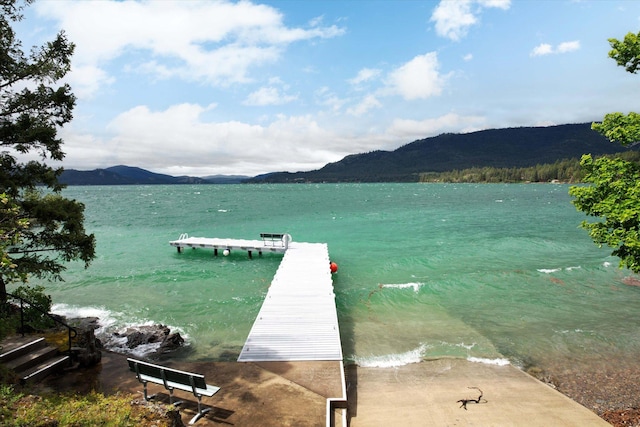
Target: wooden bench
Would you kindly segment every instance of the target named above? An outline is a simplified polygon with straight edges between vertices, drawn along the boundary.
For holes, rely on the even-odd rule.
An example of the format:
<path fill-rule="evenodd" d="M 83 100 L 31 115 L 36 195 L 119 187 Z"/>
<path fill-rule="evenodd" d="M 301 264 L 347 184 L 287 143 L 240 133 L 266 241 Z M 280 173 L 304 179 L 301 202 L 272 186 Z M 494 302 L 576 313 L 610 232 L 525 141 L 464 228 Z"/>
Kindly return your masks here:
<path fill-rule="evenodd" d="M 144 392 L 144 397 L 147 401 L 155 397 L 155 395 L 148 396 L 147 391 L 147 382 L 163 385 L 169 392 L 170 400 L 170 404 L 178 405 L 182 403 L 181 401 L 173 403 L 173 390 L 177 389 L 193 393 L 198 400 L 198 412 L 191 420 L 188 424 L 193 424 L 212 408 L 202 408 L 201 403 L 202 396 L 211 397 L 219 391 L 220 387 L 213 386 L 206 384 L 205 380 L 203 375 L 181 371 L 142 361 L 129 358 L 127 360 L 131 371 L 135 372 L 137 379 L 143 384 Z"/>

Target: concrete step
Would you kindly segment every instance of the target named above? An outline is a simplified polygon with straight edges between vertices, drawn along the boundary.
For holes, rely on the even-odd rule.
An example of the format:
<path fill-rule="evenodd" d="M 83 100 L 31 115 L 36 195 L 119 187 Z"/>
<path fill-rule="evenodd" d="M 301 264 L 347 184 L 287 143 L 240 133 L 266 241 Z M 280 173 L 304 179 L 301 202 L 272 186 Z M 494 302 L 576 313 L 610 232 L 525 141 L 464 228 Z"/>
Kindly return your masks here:
<path fill-rule="evenodd" d="M 57 348 L 48 344 L 43 337 L 39 337 L 29 336 L 25 337 L 19 336 L 13 336 L 4 339 L 0 344 L 0 364 L 15 372 L 18 377 L 23 384 L 28 382 L 33 383 L 41 380 L 48 375 L 71 365 L 70 357 L 66 355 L 60 355 Z"/>
<path fill-rule="evenodd" d="M 47 360 L 52 358 L 58 354 L 58 349 L 52 346 L 47 345 L 43 347 L 33 348 L 30 352 L 10 360 L 4 363 L 6 367 L 18 373 L 25 371 Z"/>
<path fill-rule="evenodd" d="M 15 336 L 7 338 L 0 343 L 0 363 L 4 364 L 21 357 L 43 347 L 47 346 L 45 339 L 41 337 L 28 337 Z"/>
<path fill-rule="evenodd" d="M 70 365 L 70 357 L 65 355 L 60 355 L 49 359 L 39 364 L 19 373 L 20 380 L 21 384 L 38 382 L 47 376 L 55 372 L 61 371 L 61 370 Z"/>

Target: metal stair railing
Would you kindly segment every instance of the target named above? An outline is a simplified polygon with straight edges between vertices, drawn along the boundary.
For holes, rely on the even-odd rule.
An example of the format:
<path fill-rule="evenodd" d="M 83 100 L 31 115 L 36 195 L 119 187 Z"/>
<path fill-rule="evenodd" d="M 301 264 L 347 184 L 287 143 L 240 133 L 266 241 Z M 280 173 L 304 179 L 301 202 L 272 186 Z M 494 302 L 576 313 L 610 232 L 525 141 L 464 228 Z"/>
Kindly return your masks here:
<path fill-rule="evenodd" d="M 59 324 L 67 328 L 68 332 L 68 348 L 66 352 L 71 358 L 72 354 L 72 339 L 77 337 L 77 330 L 50 313 L 36 304 L 20 296 L 9 293 L 5 293 L 9 297 L 20 301 L 20 331 L 22 336 L 25 336 L 24 304 L 27 304 L 52 320 L 57 324 Z M 4 304 L 9 304 L 8 301 Z"/>

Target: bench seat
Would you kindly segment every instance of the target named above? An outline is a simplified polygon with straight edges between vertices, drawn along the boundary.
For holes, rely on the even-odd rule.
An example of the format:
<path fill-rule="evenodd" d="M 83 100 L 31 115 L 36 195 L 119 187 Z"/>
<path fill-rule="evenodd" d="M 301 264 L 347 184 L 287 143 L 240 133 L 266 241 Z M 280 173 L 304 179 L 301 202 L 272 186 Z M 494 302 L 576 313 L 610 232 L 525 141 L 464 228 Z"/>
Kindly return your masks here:
<path fill-rule="evenodd" d="M 219 387 L 206 384 L 206 389 L 196 387 L 196 392 L 204 396 L 210 397 L 217 393 L 221 389 Z M 193 393 L 193 389 L 191 385 L 187 385 L 180 383 L 167 380 L 166 385 L 167 383 L 168 388 L 178 389 L 184 391 Z M 158 384 L 163 386 L 165 385 L 164 381 L 160 378 L 149 376 L 144 374 L 140 374 L 139 379 L 140 380 Z"/>
<path fill-rule="evenodd" d="M 128 358 L 127 360 L 131 371 L 135 372 L 137 378 L 143 385 L 145 401 L 152 399 L 155 395 L 149 396 L 147 393 L 147 383 L 154 383 L 164 386 L 169 392 L 169 396 L 170 404 L 178 405 L 183 402 L 173 402 L 173 390 L 176 389 L 192 393 L 198 400 L 198 412 L 192 419 L 189 424 L 193 424 L 201 417 L 211 409 L 209 408 L 202 408 L 201 403 L 202 396 L 210 397 L 217 393 L 220 389 L 219 387 L 206 384 L 204 375 L 182 371 L 134 359 Z"/>

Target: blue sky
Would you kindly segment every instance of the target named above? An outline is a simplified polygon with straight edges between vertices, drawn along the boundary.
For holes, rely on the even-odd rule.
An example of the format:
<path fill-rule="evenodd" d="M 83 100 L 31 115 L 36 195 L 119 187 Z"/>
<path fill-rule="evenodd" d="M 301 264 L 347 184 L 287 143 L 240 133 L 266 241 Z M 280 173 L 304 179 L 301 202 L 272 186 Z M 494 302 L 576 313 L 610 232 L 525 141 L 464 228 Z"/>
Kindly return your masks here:
<path fill-rule="evenodd" d="M 608 57 L 609 39 L 640 31 L 640 1 L 519 0 L 379 1 L 300 0 L 252 2 L 165 0 L 143 1 L 80 1 L 40 0 L 25 10 L 25 19 L 15 26 L 25 47 L 44 43 L 62 29 L 76 46 L 71 73 L 66 77 L 78 99 L 73 121 L 59 132 L 65 141 L 63 167 L 86 170 L 124 164 L 173 175 L 258 174 L 267 172 L 313 170 L 350 154 L 393 149 L 413 141 L 447 132 L 461 133 L 491 128 L 535 126 L 598 121 L 607 113 L 637 111 L 640 76 L 628 74 Z"/>

